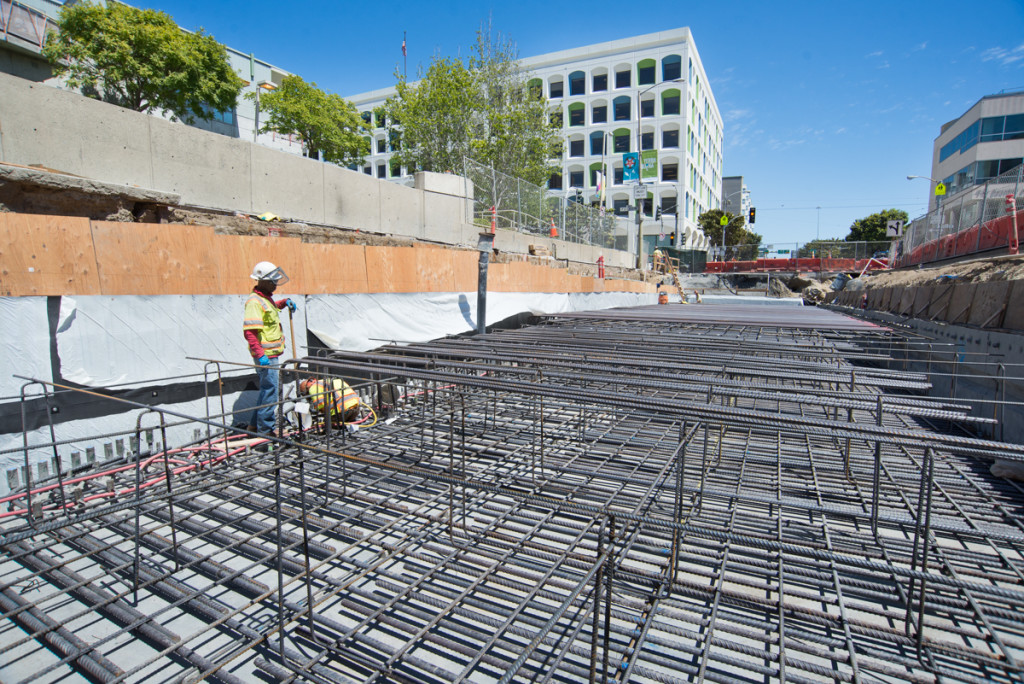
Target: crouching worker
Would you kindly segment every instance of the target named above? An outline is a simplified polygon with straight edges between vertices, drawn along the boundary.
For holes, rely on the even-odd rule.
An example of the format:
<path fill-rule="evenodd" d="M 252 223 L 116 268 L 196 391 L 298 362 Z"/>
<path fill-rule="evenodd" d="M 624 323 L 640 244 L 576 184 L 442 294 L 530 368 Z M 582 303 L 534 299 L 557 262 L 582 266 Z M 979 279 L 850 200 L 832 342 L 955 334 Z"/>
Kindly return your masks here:
<path fill-rule="evenodd" d="M 359 397 L 356 393 L 346 382 L 339 378 L 327 379 L 305 379 L 300 384 L 300 392 L 307 398 L 312 415 L 326 427 L 327 417 L 330 414 L 332 427 L 345 423 L 352 423 L 358 420 L 360 401 Z"/>

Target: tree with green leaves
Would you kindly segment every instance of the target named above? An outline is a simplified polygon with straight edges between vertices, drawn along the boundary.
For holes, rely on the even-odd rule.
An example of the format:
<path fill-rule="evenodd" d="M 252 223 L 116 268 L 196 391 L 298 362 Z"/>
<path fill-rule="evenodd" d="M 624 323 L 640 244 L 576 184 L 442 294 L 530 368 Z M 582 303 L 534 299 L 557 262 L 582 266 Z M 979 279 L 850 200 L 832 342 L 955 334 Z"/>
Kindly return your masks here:
<path fill-rule="evenodd" d="M 284 135 L 296 135 L 302 140 L 305 155 L 341 165 L 360 164 L 370 150 L 370 142 L 365 136 L 369 129 L 354 105 L 336 94 L 329 94 L 318 88 L 316 83 L 308 83 L 298 76 L 285 76 L 279 88 L 259 95 L 259 107 L 261 115 L 266 115 L 265 123 L 260 127 L 260 132 L 274 132 Z M 256 93 L 249 93 L 246 98 L 256 98 Z"/>
<path fill-rule="evenodd" d="M 556 167 L 551 162 L 561 156 L 561 137 L 549 124 L 546 100 L 543 93 L 528 87 L 528 75 L 523 72 L 513 43 L 499 36 L 493 38 L 489 26 L 478 31 L 473 53 L 465 63 L 459 59 L 436 57 L 417 82 L 411 83 L 397 73 L 396 94 L 386 102 L 387 118 L 392 135 L 401 133 L 401 147 L 392 158 L 408 167 L 440 172 L 463 172 L 463 157 L 488 165 L 505 174 L 539 185 L 545 183 Z"/>
<path fill-rule="evenodd" d="M 141 10 L 116 2 L 101 6 L 88 1 L 65 5 L 61 10 L 57 31 L 48 36 L 42 52 L 53 66 L 54 73 L 71 86 L 90 96 L 141 112 L 162 112 L 190 123 L 197 119 L 211 120 L 218 112 L 234 109 L 244 83 L 230 67 L 225 47 L 201 29 L 193 33 L 181 30 L 167 13 L 151 10 Z"/>
<path fill-rule="evenodd" d="M 745 226 L 745 217 L 736 215 L 719 209 L 712 209 L 698 216 L 698 224 L 713 246 L 719 247 L 722 245 L 723 227 L 720 221 L 724 215 L 729 223 L 725 228 L 725 244 L 727 248 L 727 258 L 749 257 L 748 252 L 756 256 L 757 248 L 761 244 L 762 236 L 749 230 Z"/>
<path fill-rule="evenodd" d="M 886 241 L 892 239 L 886 236 L 887 221 L 896 220 L 908 221 L 908 215 L 905 211 L 894 209 L 888 209 L 870 215 L 864 218 L 854 221 L 850 228 L 850 234 L 844 239 L 849 242 L 860 241 Z"/>

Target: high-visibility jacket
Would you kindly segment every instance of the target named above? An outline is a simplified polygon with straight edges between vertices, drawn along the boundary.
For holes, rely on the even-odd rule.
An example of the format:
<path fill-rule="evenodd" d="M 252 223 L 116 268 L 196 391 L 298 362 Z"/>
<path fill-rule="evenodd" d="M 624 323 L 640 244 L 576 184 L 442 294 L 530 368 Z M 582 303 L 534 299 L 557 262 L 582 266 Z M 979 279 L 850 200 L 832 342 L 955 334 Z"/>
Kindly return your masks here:
<path fill-rule="evenodd" d="M 279 357 L 285 352 L 285 342 L 279 312 L 274 302 L 268 298 L 253 291 L 246 302 L 243 326 L 243 330 L 253 330 L 267 357 Z"/>
<path fill-rule="evenodd" d="M 338 378 L 334 378 L 329 381 L 329 385 L 321 380 L 314 380 L 306 390 L 312 410 L 324 416 L 328 407 L 332 414 L 337 415 L 343 410 L 346 417 L 353 413 L 359 404 L 359 397 L 347 383 Z M 326 391 L 328 386 L 334 387 L 332 392 Z"/>

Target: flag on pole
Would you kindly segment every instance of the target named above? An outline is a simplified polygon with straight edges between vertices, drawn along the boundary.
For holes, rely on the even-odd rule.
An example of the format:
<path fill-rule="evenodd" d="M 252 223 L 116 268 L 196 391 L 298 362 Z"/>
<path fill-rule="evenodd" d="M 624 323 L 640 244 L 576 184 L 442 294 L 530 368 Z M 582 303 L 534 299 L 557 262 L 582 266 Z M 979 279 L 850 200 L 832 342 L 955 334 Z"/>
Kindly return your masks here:
<path fill-rule="evenodd" d="M 605 189 L 604 176 L 599 170 L 596 174 L 596 187 L 597 195 L 599 202 L 603 203 L 605 198 Z"/>
<path fill-rule="evenodd" d="M 402 51 L 403 57 L 407 56 L 406 40 L 403 37 L 402 47 Z"/>

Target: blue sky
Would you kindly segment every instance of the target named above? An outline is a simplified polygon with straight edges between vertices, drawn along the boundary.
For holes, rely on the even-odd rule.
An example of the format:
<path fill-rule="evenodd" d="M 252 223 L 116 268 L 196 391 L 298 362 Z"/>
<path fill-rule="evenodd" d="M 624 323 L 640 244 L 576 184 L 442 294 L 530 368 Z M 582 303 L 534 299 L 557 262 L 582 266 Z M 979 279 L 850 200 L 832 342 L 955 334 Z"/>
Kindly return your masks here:
<path fill-rule="evenodd" d="M 263 0 L 155 0 L 134 4 L 166 11 L 186 29 L 204 28 L 220 41 L 345 96 L 394 85 L 393 71 L 402 66 L 402 31 L 408 32 L 408 70 L 411 75 L 434 56 L 466 55 L 482 22 L 490 18 L 496 30 L 516 41 L 521 57 L 685 26 L 690 27 L 725 124 L 724 175 L 744 175 L 758 213 L 755 228 L 768 244 L 810 241 L 820 231 L 821 238 L 845 237 L 853 220 L 886 208 L 903 208 L 913 218 L 926 212 L 928 181 L 906 179 L 907 174 L 930 175 L 932 144 L 942 124 L 959 116 L 984 95 L 1024 89 L 1024 1 L 990 0 L 984 3 L 905 0 L 845 2 L 741 1 L 612 3 L 601 0 L 564 4 L 527 0 L 489 4 L 485 2 L 267 2 Z"/>

